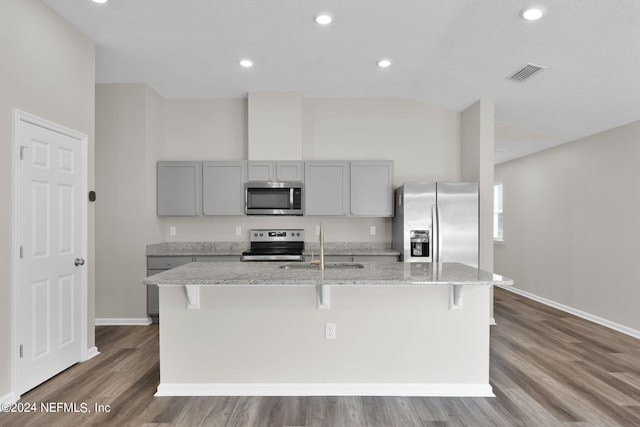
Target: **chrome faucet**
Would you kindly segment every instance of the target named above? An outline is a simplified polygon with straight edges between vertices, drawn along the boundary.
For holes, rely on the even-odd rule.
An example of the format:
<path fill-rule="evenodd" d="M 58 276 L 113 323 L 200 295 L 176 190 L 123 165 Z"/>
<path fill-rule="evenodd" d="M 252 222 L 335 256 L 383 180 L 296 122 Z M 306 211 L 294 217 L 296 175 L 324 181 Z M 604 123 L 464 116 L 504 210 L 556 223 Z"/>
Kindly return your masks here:
<path fill-rule="evenodd" d="M 319 242 L 320 247 L 319 252 L 320 250 L 319 256 L 320 260 L 319 267 L 320 270 L 324 270 L 325 268 L 324 253 L 324 236 L 323 225 L 321 221 L 320 225 Z"/>
<path fill-rule="evenodd" d="M 319 226 L 319 259 L 314 261 L 312 252 L 312 259 L 309 263 L 318 265 L 318 269 L 323 270 L 325 269 L 324 252 L 324 234 L 322 221 Z"/>

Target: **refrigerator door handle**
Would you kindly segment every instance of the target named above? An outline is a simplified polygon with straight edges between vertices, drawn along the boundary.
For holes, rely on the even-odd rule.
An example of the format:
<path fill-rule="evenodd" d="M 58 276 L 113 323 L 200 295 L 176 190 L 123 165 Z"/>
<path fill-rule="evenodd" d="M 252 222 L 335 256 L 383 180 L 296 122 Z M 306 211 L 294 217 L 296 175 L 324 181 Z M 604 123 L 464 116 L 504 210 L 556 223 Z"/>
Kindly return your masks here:
<path fill-rule="evenodd" d="M 440 230 L 440 217 L 441 213 L 439 204 L 432 205 L 433 234 L 432 238 L 433 244 L 433 262 L 442 262 L 441 258 L 442 256 L 442 242 Z"/>

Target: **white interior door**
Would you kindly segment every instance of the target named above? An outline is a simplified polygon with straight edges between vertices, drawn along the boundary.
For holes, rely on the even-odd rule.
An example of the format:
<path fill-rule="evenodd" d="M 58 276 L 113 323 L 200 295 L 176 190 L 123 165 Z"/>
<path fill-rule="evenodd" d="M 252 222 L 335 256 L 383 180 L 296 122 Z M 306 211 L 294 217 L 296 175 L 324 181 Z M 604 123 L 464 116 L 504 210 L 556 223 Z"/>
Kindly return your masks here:
<path fill-rule="evenodd" d="M 85 240 L 83 193 L 86 180 L 81 140 L 19 119 L 18 126 L 18 142 L 21 154 L 18 169 L 18 190 L 20 259 L 18 263 L 19 308 L 18 333 L 20 352 L 18 371 L 18 387 L 20 395 L 81 360 L 82 355 L 81 318 L 82 296 L 86 278 L 84 260 Z"/>

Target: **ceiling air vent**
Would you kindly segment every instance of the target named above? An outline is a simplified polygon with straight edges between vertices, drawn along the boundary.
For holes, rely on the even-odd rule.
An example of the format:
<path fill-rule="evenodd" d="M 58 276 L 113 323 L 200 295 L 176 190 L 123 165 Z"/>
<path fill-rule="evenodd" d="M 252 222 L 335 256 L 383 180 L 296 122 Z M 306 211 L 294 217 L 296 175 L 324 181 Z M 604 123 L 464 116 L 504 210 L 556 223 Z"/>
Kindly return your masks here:
<path fill-rule="evenodd" d="M 523 82 L 539 72 L 547 68 L 539 65 L 531 64 L 526 64 L 525 66 L 514 73 L 508 78 L 513 81 Z"/>

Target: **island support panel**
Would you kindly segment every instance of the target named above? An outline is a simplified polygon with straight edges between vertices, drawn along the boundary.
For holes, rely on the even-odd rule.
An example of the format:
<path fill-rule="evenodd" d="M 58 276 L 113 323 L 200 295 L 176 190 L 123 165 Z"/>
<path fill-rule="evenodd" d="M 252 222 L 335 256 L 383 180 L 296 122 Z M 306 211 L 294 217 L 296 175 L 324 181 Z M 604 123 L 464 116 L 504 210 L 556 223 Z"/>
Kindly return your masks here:
<path fill-rule="evenodd" d="M 200 310 L 188 309 L 185 303 L 185 288 L 181 286 L 160 286 L 160 364 L 161 376 L 157 396 L 196 395 L 277 395 L 281 396 L 306 395 L 494 396 L 489 381 L 489 286 L 464 286 L 464 310 L 450 310 L 450 286 L 351 286 L 347 285 L 331 286 L 331 310 L 317 310 L 317 290 L 315 286 L 275 285 L 219 286 L 199 286 Z M 336 324 L 336 340 L 325 339 L 325 323 Z"/>

